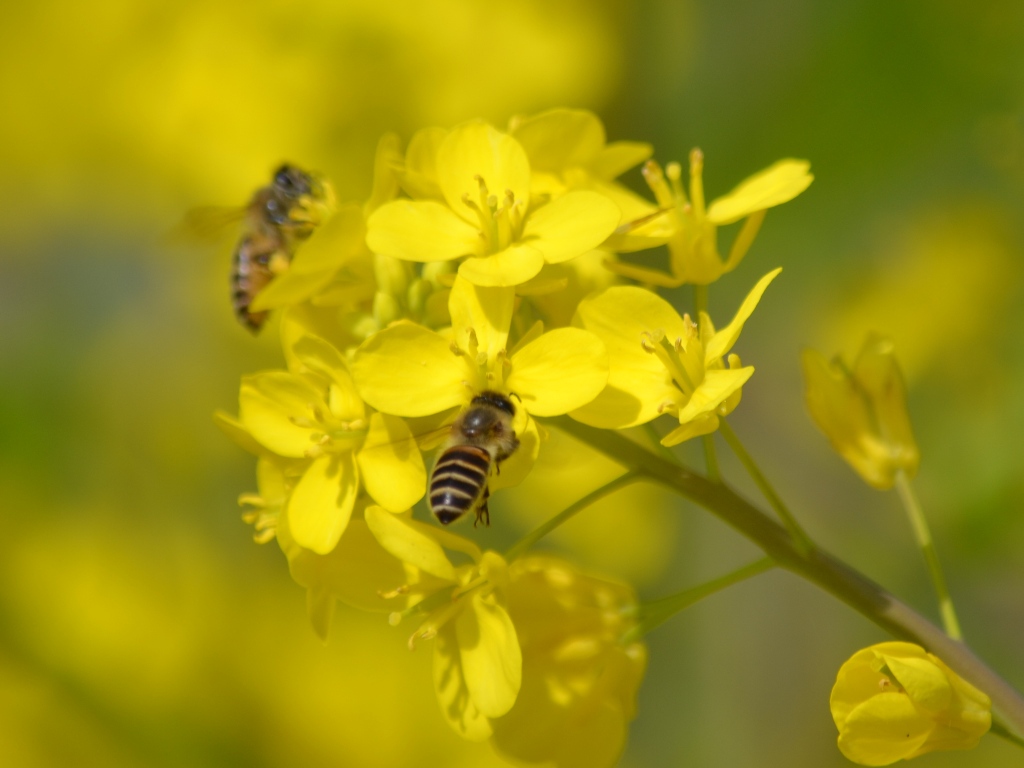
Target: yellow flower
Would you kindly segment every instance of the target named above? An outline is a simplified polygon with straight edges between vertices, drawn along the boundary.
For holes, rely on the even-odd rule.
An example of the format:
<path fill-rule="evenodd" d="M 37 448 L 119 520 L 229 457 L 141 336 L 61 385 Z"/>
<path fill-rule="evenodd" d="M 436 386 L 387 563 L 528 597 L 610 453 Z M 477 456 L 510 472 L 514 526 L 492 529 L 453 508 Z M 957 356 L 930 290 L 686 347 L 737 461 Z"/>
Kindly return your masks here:
<path fill-rule="evenodd" d="M 522 678 L 522 657 L 515 628 L 505 607 L 504 591 L 508 582 L 508 566 L 500 555 L 491 551 L 481 552 L 474 543 L 436 527 L 392 514 L 379 507 L 369 507 L 365 512 L 369 529 L 382 547 L 417 573 L 426 575 L 418 585 L 402 584 L 389 595 L 406 596 L 413 592 L 421 599 L 413 602 L 429 615 L 409 640 L 411 649 L 418 640 L 434 639 L 434 683 L 443 715 L 456 732 L 470 740 L 485 740 L 491 735 L 490 719 L 506 714 L 512 707 L 520 690 Z M 445 547 L 470 556 L 471 563 L 455 566 L 444 552 Z"/>
<path fill-rule="evenodd" d="M 425 492 L 426 473 L 418 450 L 406 424 L 394 416 L 368 412 L 357 393 L 341 355 L 325 341 L 308 335 L 292 350 L 304 367 L 299 372 L 273 371 L 242 377 L 239 424 L 264 450 L 287 459 L 306 459 L 297 483 L 291 490 L 287 506 L 290 534 L 298 545 L 324 555 L 334 549 L 347 525 L 361 486 L 380 504 L 394 510 L 407 509 Z"/>
<path fill-rule="evenodd" d="M 531 170 L 531 190 L 532 194 L 557 196 L 574 189 L 587 189 L 599 192 L 613 201 L 620 209 L 623 221 L 649 214 L 649 204 L 627 188 L 613 180 L 624 172 L 648 159 L 653 151 L 649 143 L 619 141 L 607 144 L 604 126 L 596 115 L 586 110 L 557 108 L 530 117 L 512 119 L 509 132 L 523 147 L 528 157 Z"/>
<path fill-rule="evenodd" d="M 392 201 L 383 205 L 368 218 L 367 244 L 374 253 L 420 262 L 446 261 L 468 256 L 459 267 L 459 275 L 479 286 L 515 286 L 534 278 L 546 263 L 560 263 L 576 257 L 603 242 L 619 223 L 620 211 L 609 199 L 593 191 L 572 191 L 539 206 L 531 197 L 531 172 L 526 153 L 515 139 L 482 122 L 468 122 L 443 135 L 435 131 L 423 134 L 409 152 L 415 151 L 415 167 L 424 169 L 421 173 L 406 177 L 404 183 L 429 199 Z"/>
<path fill-rule="evenodd" d="M 900 470 L 912 477 L 916 472 L 920 457 L 911 429 L 906 403 L 906 389 L 890 340 L 871 333 L 866 339 L 851 371 L 837 358 L 830 363 L 820 353 L 805 349 L 802 359 L 806 388 L 806 399 L 812 418 L 829 439 L 835 449 L 869 485 L 879 489 L 891 489 Z"/>
<path fill-rule="evenodd" d="M 916 644 L 902 642 L 884 642 L 856 652 L 840 669 L 830 699 L 830 708 L 839 731 L 838 746 L 846 757 L 860 765 L 881 766 L 935 751 L 969 749 L 974 747 L 991 726 L 991 699 L 952 671 L 939 659 Z"/>
<path fill-rule="evenodd" d="M 638 287 L 615 287 L 580 303 L 576 322 L 599 337 L 608 348 L 610 369 L 607 387 L 593 401 L 569 414 L 578 420 L 600 428 L 623 428 L 646 423 L 665 412 L 677 416 L 680 425 L 661 440 L 667 446 L 717 430 L 720 416 L 727 415 L 738 405 L 743 385 L 753 373 L 753 367 L 741 367 L 739 356 L 728 354 L 768 285 L 782 269 L 776 269 L 762 278 L 744 300 L 733 321 L 716 333 L 708 315 L 701 314 L 699 330 L 687 315 L 681 317 L 672 306 L 652 292 Z"/>
<path fill-rule="evenodd" d="M 516 628 L 522 653 L 522 686 L 514 707 L 504 716 L 491 721 L 495 749 L 517 762 L 536 763 L 564 768 L 599 768 L 615 764 L 625 744 L 629 723 L 635 717 L 637 692 L 646 666 L 646 647 L 641 643 L 622 644 L 621 637 L 631 626 L 637 600 L 629 587 L 579 573 L 567 563 L 550 557 L 530 556 L 511 563 L 507 589 L 508 611 Z"/>
<path fill-rule="evenodd" d="M 656 199 L 657 207 L 649 207 L 645 215 L 636 218 L 631 225 L 620 226 L 620 234 L 611 241 L 611 246 L 621 252 L 643 250 L 667 243 L 670 254 L 670 274 L 623 263 L 611 263 L 608 267 L 625 276 L 650 284 L 666 287 L 675 287 L 686 283 L 708 285 L 738 265 L 754 240 L 768 209 L 789 201 L 805 190 L 813 180 L 808 161 L 784 159 L 746 179 L 730 193 L 705 205 L 702 176 L 703 154 L 695 148 L 690 154 L 690 192 L 688 197 L 681 184 L 681 166 L 671 162 L 663 172 L 657 163 L 650 161 L 644 166 L 644 175 Z M 747 219 L 733 242 L 728 258 L 723 260 L 717 249 L 717 227 Z"/>
<path fill-rule="evenodd" d="M 453 325 L 451 334 L 442 334 L 406 321 L 396 323 L 368 339 L 356 350 L 350 368 L 362 398 L 379 411 L 397 416 L 418 417 L 449 413 L 470 403 L 473 397 L 484 391 L 496 391 L 511 397 L 517 406 L 513 427 L 522 444 L 504 464 L 492 488 L 516 484 L 528 471 L 540 446 L 532 416 L 558 416 L 586 404 L 602 390 L 608 378 L 608 363 L 604 345 L 595 335 L 579 328 L 560 328 L 545 333 L 535 325 L 509 354 L 506 349 L 515 298 L 513 288 L 479 288 L 459 275 L 450 294 L 449 307 Z"/>

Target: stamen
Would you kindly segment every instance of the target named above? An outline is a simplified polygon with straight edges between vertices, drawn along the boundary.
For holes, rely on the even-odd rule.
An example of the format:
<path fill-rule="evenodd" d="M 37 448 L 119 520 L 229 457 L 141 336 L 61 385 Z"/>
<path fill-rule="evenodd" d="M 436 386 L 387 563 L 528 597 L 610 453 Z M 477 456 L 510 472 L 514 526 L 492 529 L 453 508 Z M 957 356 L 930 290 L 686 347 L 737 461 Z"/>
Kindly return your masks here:
<path fill-rule="evenodd" d="M 667 164 L 665 171 L 670 183 L 675 198 L 679 201 L 685 203 L 686 199 L 686 195 L 681 184 L 682 170 L 680 163 L 673 161 Z"/>
<path fill-rule="evenodd" d="M 676 206 L 677 202 L 674 198 L 671 190 L 667 184 L 661 168 L 654 160 L 648 160 L 641 171 L 648 185 L 652 191 L 660 208 L 672 208 Z"/>
<path fill-rule="evenodd" d="M 699 218 L 703 219 L 705 214 L 705 204 L 702 178 L 703 162 L 703 152 L 698 148 L 694 148 L 690 154 L 690 195 L 693 205 L 695 213 Z"/>
<path fill-rule="evenodd" d="M 468 207 L 475 212 L 480 216 L 483 214 L 480 208 L 475 202 L 471 200 L 468 193 L 463 193 L 461 200 Z"/>
<path fill-rule="evenodd" d="M 391 590 L 386 591 L 378 590 L 378 595 L 384 599 L 392 599 L 407 594 L 410 589 L 410 585 L 403 585 Z"/>
<path fill-rule="evenodd" d="M 489 191 L 485 181 L 481 175 L 473 175 L 478 184 L 481 209 L 490 211 L 491 207 L 489 204 Z"/>

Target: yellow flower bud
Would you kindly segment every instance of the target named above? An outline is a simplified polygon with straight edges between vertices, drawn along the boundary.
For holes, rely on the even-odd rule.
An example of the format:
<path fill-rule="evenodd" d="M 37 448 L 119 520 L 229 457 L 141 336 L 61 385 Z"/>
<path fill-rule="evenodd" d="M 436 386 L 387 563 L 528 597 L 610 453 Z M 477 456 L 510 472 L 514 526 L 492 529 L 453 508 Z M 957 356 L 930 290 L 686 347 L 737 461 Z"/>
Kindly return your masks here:
<path fill-rule="evenodd" d="M 891 340 L 871 333 L 867 338 L 851 370 L 837 358 L 830 362 L 814 350 L 805 350 L 802 358 L 806 389 L 806 399 L 812 418 L 829 439 L 835 449 L 869 485 L 882 490 L 893 487 L 897 472 L 901 470 L 912 476 L 916 473 L 920 457 L 912 432 L 906 405 L 906 388 L 894 354 Z"/>
<path fill-rule="evenodd" d="M 901 642 L 884 642 L 856 652 L 840 669 L 830 699 L 831 712 L 839 730 L 838 747 L 849 760 L 862 765 L 881 766 L 935 751 L 972 749 L 991 726 L 990 698 L 958 676 L 939 659 L 916 644 Z"/>

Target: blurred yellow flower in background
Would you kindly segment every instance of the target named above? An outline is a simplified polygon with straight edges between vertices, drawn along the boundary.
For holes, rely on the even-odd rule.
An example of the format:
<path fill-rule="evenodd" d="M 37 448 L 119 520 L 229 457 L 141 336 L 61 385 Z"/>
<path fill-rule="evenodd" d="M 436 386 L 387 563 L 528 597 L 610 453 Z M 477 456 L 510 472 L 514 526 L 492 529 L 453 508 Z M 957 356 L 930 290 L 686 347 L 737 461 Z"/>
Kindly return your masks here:
<path fill-rule="evenodd" d="M 916 474 L 920 456 L 911 428 L 907 407 L 906 387 L 890 339 L 869 333 L 851 369 L 839 357 L 829 362 L 815 350 L 805 350 L 802 357 L 807 405 L 815 422 L 828 438 L 835 449 L 868 484 L 879 489 L 889 489 L 895 484 L 897 473 L 902 470 L 911 478 Z"/>
<path fill-rule="evenodd" d="M 636 697 L 648 661 L 646 648 L 641 642 L 624 643 L 621 638 L 633 625 L 637 600 L 630 587 L 581 573 L 568 563 L 555 558 L 533 555 L 510 564 L 507 596 L 509 613 L 516 626 L 523 657 L 522 689 L 514 707 L 504 716 L 492 722 L 495 749 L 516 761 L 566 768 L 603 768 L 615 764 L 625 745 L 629 725 L 636 714 Z"/>

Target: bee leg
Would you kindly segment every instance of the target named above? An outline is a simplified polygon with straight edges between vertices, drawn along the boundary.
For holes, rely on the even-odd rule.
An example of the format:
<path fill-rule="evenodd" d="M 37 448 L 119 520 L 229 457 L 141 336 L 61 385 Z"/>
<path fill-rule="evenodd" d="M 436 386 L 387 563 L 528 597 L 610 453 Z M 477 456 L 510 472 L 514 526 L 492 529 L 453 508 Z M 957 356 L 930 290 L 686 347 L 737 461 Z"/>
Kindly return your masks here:
<path fill-rule="evenodd" d="M 482 500 L 476 511 L 476 519 L 474 522 L 474 528 L 476 528 L 477 524 L 483 521 L 485 527 L 489 527 L 490 521 L 488 504 L 489 492 L 489 488 L 485 487 Z"/>

